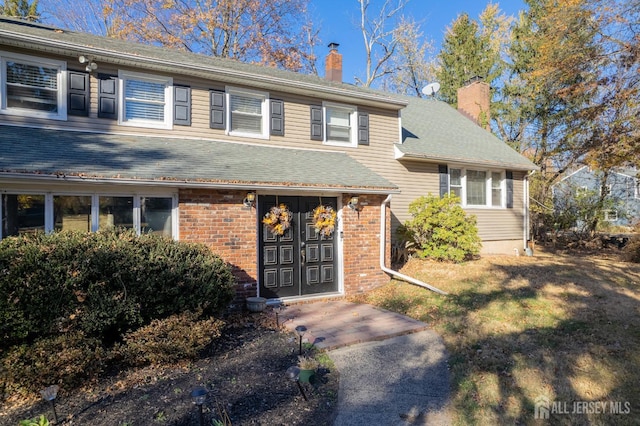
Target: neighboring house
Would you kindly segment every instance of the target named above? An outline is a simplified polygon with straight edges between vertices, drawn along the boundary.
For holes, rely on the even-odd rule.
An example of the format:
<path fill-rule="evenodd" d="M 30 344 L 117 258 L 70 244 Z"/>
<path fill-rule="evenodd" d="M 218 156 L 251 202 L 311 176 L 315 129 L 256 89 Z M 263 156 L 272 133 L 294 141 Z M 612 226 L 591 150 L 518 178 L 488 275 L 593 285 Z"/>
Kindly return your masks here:
<path fill-rule="evenodd" d="M 206 243 L 232 266 L 237 282 L 238 301 L 255 294 L 284 300 L 346 295 L 364 291 L 388 282 L 392 230 L 408 218 L 407 205 L 421 195 L 456 192 L 468 213 L 476 214 L 485 252 L 512 252 L 526 244 L 528 219 L 527 174 L 536 166 L 457 111 L 440 101 L 403 97 L 341 83 L 341 56 L 333 44 L 327 58 L 327 76 L 333 80 L 86 34 L 0 17 L 0 237 L 38 230 L 76 229 L 94 231 L 111 226 L 126 226 L 141 232 L 157 232 L 179 240 Z M 261 221 L 271 207 L 284 203 L 292 213 L 292 227 L 281 236 L 270 233 Z M 337 228 L 330 236 L 319 235 L 313 227 L 312 210 L 320 204 L 333 207 L 338 213 Z"/>
<path fill-rule="evenodd" d="M 603 173 L 592 169 L 587 166 L 582 166 L 564 176 L 560 181 L 552 186 L 555 209 L 563 208 L 567 200 L 572 200 L 582 191 L 587 191 L 598 196 L 604 187 L 609 207 L 600 213 L 602 220 L 612 225 L 621 226 L 631 226 L 639 222 L 640 216 L 640 181 L 636 170 L 632 169 L 618 168 L 610 171 L 605 182 Z M 580 227 L 580 222 L 575 224 Z"/>

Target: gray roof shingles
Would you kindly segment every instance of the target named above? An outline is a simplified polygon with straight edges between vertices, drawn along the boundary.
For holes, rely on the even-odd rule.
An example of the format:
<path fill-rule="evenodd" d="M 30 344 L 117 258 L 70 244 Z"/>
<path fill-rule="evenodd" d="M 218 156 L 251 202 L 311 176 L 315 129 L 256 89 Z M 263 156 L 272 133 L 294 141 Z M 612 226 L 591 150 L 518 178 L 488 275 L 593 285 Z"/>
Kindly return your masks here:
<path fill-rule="evenodd" d="M 104 134 L 5 126 L 0 126 L 0 172 L 30 175 L 36 174 L 96 178 L 130 179 L 144 181 L 166 181 L 279 186 L 369 189 L 373 191 L 388 192 L 397 190 L 396 186 L 344 153 L 338 152 L 281 148 L 198 139 L 185 139 L 139 136 L 110 135 Z"/>
<path fill-rule="evenodd" d="M 479 126 L 447 104 L 436 100 L 411 97 L 405 97 L 409 104 L 402 112 L 403 134 L 403 142 L 395 146 L 408 157 L 450 162 L 472 163 L 481 166 L 489 166 L 522 170 L 536 170 L 537 166 L 489 132 Z"/>

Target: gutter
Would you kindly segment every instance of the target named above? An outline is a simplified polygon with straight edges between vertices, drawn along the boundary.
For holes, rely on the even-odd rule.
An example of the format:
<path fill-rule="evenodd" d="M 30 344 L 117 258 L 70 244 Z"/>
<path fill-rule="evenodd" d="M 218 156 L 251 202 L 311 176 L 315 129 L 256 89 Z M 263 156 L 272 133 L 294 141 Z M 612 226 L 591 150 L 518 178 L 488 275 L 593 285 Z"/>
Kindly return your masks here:
<path fill-rule="evenodd" d="M 70 176 L 54 174 L 31 174 L 4 172 L 0 172 L 0 180 L 5 180 L 12 183 L 31 182 L 63 182 L 133 186 L 156 186 L 178 188 L 226 189 L 264 191 L 298 192 L 302 191 L 313 192 L 342 193 L 355 191 L 362 194 L 378 194 L 399 193 L 397 188 L 365 188 L 334 186 L 335 185 L 326 186 L 314 185 L 316 186 L 276 184 L 275 185 L 227 182 L 214 182 L 164 179 L 166 180 L 119 178 L 108 178 L 77 176 Z"/>
<path fill-rule="evenodd" d="M 380 248 L 380 266 L 382 271 L 396 278 L 430 290 L 443 295 L 448 295 L 448 293 L 421 281 L 388 268 L 385 265 L 386 239 L 386 208 L 392 197 L 391 193 L 381 204 L 381 215 Z"/>

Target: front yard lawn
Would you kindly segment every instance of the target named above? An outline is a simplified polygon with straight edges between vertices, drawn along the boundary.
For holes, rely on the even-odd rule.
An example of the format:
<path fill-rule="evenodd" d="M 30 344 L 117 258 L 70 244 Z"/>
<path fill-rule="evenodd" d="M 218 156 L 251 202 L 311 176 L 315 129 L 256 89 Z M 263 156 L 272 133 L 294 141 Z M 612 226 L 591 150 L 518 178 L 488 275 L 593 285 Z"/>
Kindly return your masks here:
<path fill-rule="evenodd" d="M 451 408 L 455 424 L 537 424 L 535 407 L 549 410 L 550 424 L 637 424 L 640 414 L 640 351 L 640 265 L 622 262 L 612 255 L 553 254 L 536 251 L 533 257 L 497 256 L 457 265 L 446 263 L 411 259 L 401 271 L 449 292 L 448 297 L 396 280 L 376 291 L 360 297 L 358 301 L 374 304 L 429 323 L 444 339 L 448 350 L 452 381 Z"/>

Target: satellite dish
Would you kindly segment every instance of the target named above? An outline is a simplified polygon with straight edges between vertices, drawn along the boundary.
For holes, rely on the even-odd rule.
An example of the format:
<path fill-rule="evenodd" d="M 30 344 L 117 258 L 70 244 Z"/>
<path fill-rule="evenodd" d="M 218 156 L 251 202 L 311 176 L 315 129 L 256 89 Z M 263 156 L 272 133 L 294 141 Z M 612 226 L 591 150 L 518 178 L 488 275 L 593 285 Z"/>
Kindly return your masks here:
<path fill-rule="evenodd" d="M 432 96 L 439 91 L 440 87 L 440 85 L 438 82 L 434 82 L 427 85 L 422 89 L 422 93 L 427 96 Z"/>

